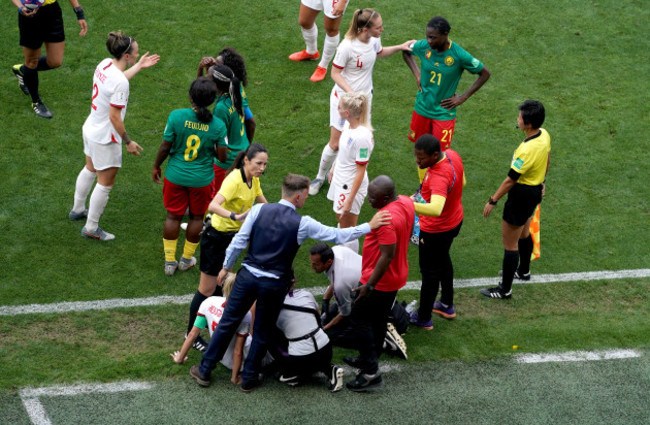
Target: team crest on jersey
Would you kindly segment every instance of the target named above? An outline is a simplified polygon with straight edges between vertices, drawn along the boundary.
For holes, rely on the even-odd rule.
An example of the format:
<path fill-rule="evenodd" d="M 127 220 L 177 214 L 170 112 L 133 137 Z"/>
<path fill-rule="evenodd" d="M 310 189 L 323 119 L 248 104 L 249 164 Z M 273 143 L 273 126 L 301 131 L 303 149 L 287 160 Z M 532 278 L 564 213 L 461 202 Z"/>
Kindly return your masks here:
<path fill-rule="evenodd" d="M 425 58 L 428 59 L 430 59 L 431 55 L 431 51 L 429 50 L 427 50 L 425 54 Z"/>
<path fill-rule="evenodd" d="M 447 66 L 452 66 L 454 64 L 454 60 L 453 57 L 449 56 L 447 56 L 444 61 Z"/>
<path fill-rule="evenodd" d="M 412 130 L 410 130 L 409 133 L 409 139 L 414 139 L 415 137 L 415 132 Z"/>

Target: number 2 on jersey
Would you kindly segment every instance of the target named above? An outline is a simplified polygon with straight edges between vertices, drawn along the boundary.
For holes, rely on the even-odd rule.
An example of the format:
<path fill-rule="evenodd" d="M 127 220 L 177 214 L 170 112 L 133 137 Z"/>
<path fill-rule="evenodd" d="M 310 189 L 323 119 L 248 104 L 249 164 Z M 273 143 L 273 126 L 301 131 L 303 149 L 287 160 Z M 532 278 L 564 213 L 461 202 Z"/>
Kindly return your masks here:
<path fill-rule="evenodd" d="M 198 150 L 201 143 L 200 138 L 196 135 L 192 135 L 187 138 L 186 143 L 187 147 L 184 153 L 184 158 L 186 162 L 190 162 L 196 159 L 198 155 Z"/>
<path fill-rule="evenodd" d="M 93 84 L 93 94 L 91 100 L 91 107 L 93 110 L 97 110 L 97 106 L 94 103 L 95 98 L 97 98 L 99 93 L 99 90 L 97 84 Z"/>
<path fill-rule="evenodd" d="M 431 71 L 432 78 L 431 76 L 430 82 L 439 86 L 441 81 L 441 74 L 434 71 Z M 437 82 L 436 80 L 437 78 Z"/>

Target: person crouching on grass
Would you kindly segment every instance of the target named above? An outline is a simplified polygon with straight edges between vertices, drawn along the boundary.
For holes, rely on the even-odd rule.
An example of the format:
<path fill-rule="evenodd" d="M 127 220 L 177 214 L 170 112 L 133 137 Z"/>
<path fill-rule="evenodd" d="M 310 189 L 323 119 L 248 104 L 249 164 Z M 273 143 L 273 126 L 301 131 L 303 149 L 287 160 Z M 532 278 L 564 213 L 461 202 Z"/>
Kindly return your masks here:
<path fill-rule="evenodd" d="M 224 296 L 213 296 L 209 297 L 202 302 L 192 329 L 187 336 L 180 351 L 176 351 L 171 355 L 175 363 L 182 364 L 188 360 L 187 354 L 201 331 L 207 327 L 211 338 L 223 314 L 227 300 L 235 280 L 236 274 L 230 273 L 224 280 L 222 288 Z M 241 380 L 240 371 L 245 357 L 244 352 L 245 343 L 250 331 L 252 319 L 251 318 L 251 312 L 248 312 L 238 327 L 236 333 L 231 340 L 227 350 L 225 354 L 221 360 L 221 364 L 232 370 L 231 378 L 231 382 L 236 385 L 241 385 Z"/>

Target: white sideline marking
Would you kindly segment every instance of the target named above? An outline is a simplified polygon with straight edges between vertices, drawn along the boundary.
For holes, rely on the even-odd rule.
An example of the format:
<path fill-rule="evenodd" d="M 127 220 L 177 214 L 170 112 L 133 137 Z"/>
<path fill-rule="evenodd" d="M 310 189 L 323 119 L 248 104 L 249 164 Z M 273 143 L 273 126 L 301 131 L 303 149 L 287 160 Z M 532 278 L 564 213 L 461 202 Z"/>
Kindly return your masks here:
<path fill-rule="evenodd" d="M 0 306 L 0 316 L 14 316 L 23 314 L 56 313 L 123 308 L 169 304 L 190 304 L 193 294 L 178 296 L 164 296 L 130 299 L 112 299 L 81 302 L 66 302 L 47 304 L 35 304 L 16 306 Z M 530 281 L 521 281 L 515 280 L 513 284 L 528 284 L 585 281 L 630 278 L 641 278 L 650 277 L 650 269 L 631 269 L 633 270 L 603 271 L 556 274 L 533 275 Z M 455 279 L 454 288 L 463 288 L 487 286 L 494 286 L 498 281 L 498 276 L 493 277 L 469 279 Z M 403 289 L 410 290 L 419 290 L 421 286 L 421 281 L 409 281 Z M 324 294 L 326 287 L 320 286 L 306 289 L 316 296 Z"/>
<path fill-rule="evenodd" d="M 518 363 L 533 363 L 558 362 L 594 361 L 616 359 L 623 359 L 641 357 L 640 351 L 629 349 L 616 349 L 618 350 L 588 351 L 573 351 L 562 353 L 530 354 L 522 354 L 516 356 Z"/>
<path fill-rule="evenodd" d="M 143 382 L 124 381 L 122 382 L 103 384 L 81 384 L 69 386 L 57 386 L 36 388 L 30 387 L 24 389 L 19 392 L 22 402 L 33 424 L 38 425 L 51 425 L 52 423 L 38 397 L 73 396 L 82 394 L 101 393 L 112 393 L 130 391 L 137 391 L 150 389 L 154 387 L 153 383 Z"/>

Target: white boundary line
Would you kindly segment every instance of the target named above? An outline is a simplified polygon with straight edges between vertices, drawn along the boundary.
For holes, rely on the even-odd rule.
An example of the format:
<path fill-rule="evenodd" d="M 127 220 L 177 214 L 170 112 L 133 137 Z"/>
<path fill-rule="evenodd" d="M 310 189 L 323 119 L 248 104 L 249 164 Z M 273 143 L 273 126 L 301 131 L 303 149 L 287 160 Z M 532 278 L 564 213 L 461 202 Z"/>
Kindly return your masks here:
<path fill-rule="evenodd" d="M 0 306 L 0 316 L 14 316 L 24 314 L 53 313 L 60 313 L 121 308 L 162 305 L 167 304 L 190 304 L 193 294 L 178 296 L 164 296 L 129 299 L 112 299 L 81 302 L 66 302 L 47 304 L 35 304 L 15 306 Z M 583 281 L 606 280 L 628 278 L 641 278 L 650 277 L 650 269 L 633 269 L 629 270 L 584 272 L 557 274 L 533 275 L 530 281 L 515 281 L 514 284 L 528 284 Z M 465 288 L 495 285 L 498 281 L 498 277 L 488 277 L 486 278 L 464 279 L 455 279 L 454 288 Z M 410 290 L 419 290 L 421 286 L 421 281 L 409 281 L 403 289 Z M 315 295 L 323 295 L 326 287 L 320 285 L 319 287 L 305 288 Z"/>
<path fill-rule="evenodd" d="M 131 391 L 139 391 L 153 388 L 154 383 L 143 382 L 123 381 L 119 382 L 106 384 L 80 384 L 69 386 L 59 386 L 35 388 L 31 387 L 27 387 L 19 392 L 23 404 L 33 424 L 38 425 L 51 425 L 52 423 L 39 399 L 40 397 L 73 396 L 82 394 L 101 393 L 111 393 Z"/>
<path fill-rule="evenodd" d="M 639 351 L 630 349 L 617 349 L 613 350 L 589 351 L 573 351 L 562 353 L 521 354 L 516 356 L 517 363 L 534 363 L 557 362 L 597 361 L 603 360 L 620 359 L 636 358 L 642 355 Z"/>

